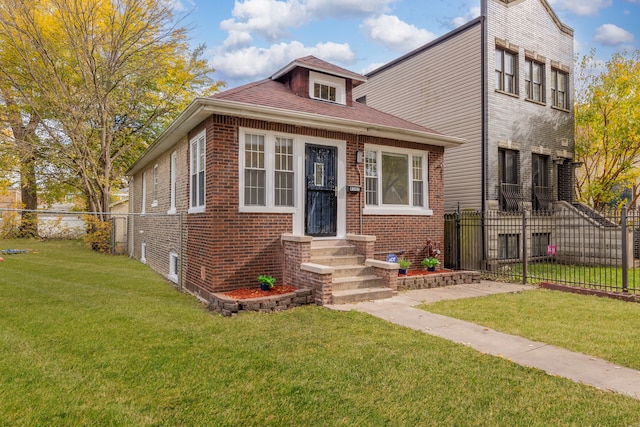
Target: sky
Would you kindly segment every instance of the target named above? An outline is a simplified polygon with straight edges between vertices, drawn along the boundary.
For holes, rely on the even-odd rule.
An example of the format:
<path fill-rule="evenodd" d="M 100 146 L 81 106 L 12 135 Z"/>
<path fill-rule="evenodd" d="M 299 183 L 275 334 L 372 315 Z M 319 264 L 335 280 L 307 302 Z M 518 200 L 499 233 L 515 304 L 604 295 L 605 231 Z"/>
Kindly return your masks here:
<path fill-rule="evenodd" d="M 206 58 L 215 70 L 214 79 L 225 81 L 229 88 L 268 77 L 293 60 L 308 55 L 312 55 L 355 72 L 364 74 L 448 32 L 478 16 L 480 12 L 480 0 L 218 0 L 166 0 L 178 15 L 185 15 L 184 21 L 191 29 L 191 44 L 206 44 Z M 585 55 L 595 48 L 597 60 L 607 61 L 613 53 L 640 49 L 640 0 L 547 0 L 562 22 L 575 30 L 575 53 Z"/>

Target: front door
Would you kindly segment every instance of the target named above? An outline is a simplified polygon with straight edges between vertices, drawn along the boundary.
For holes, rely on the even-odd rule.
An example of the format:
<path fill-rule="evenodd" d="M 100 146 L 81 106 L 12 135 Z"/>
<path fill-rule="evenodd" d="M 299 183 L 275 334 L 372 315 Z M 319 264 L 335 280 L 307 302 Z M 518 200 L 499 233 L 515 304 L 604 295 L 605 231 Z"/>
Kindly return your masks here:
<path fill-rule="evenodd" d="M 337 222 L 337 147 L 306 144 L 306 164 L 305 227 L 305 234 L 310 236 L 321 237 L 336 236 Z"/>

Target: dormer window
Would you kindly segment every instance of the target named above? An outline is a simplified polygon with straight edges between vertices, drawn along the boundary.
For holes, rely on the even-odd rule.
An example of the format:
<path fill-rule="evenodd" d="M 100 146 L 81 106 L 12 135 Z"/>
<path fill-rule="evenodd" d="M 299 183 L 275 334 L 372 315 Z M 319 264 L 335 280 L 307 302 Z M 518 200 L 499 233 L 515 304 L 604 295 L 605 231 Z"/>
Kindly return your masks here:
<path fill-rule="evenodd" d="M 313 71 L 309 71 L 309 96 L 314 99 L 346 105 L 346 79 L 320 73 Z"/>
<path fill-rule="evenodd" d="M 335 87 L 316 82 L 314 85 L 314 98 L 322 99 L 327 101 L 336 102 L 336 89 Z"/>

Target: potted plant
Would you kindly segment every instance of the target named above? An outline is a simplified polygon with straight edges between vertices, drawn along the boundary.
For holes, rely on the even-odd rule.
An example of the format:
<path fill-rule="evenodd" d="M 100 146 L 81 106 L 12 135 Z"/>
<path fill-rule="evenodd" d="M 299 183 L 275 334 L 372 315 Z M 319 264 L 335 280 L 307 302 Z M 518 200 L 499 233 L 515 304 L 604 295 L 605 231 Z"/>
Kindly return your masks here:
<path fill-rule="evenodd" d="M 405 258 L 400 258 L 398 261 L 399 266 L 400 266 L 399 270 L 399 274 L 406 274 L 408 267 L 413 263 Z"/>
<path fill-rule="evenodd" d="M 271 290 L 271 289 L 275 284 L 276 280 L 273 276 L 269 275 L 261 275 L 256 279 L 260 282 L 260 286 L 261 290 L 266 291 Z"/>
<path fill-rule="evenodd" d="M 427 268 L 427 271 L 435 271 L 436 268 L 440 263 L 438 259 L 434 257 L 429 257 L 427 258 L 426 258 L 421 261 L 421 265 Z"/>

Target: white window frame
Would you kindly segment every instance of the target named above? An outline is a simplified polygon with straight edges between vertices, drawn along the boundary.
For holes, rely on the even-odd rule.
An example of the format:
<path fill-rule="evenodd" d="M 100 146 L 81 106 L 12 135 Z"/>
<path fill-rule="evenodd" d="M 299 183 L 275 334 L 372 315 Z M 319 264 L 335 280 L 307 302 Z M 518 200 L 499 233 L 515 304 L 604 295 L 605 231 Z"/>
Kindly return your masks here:
<path fill-rule="evenodd" d="M 177 154 L 175 150 L 170 156 L 170 207 L 167 213 L 170 214 L 174 214 L 177 212 L 176 205 L 176 193 L 177 175 L 176 171 L 177 163 Z"/>
<path fill-rule="evenodd" d="M 346 105 L 346 82 L 344 78 L 337 77 L 311 71 L 309 73 L 309 97 L 327 102 Z M 331 101 L 321 98 L 315 97 L 314 87 L 316 83 L 327 86 L 336 88 L 336 101 Z"/>
<path fill-rule="evenodd" d="M 189 163 L 190 167 L 189 180 L 189 193 L 190 207 L 187 213 L 200 213 L 205 211 L 206 205 L 206 131 L 204 130 L 189 140 Z M 197 200 L 193 200 L 193 175 L 201 173 L 204 172 L 204 184 L 203 199 L 199 205 Z M 195 154 L 195 161 L 194 158 L 193 146 L 195 142 L 197 150 Z M 200 194 L 200 188 L 196 187 L 196 194 Z M 196 179 L 196 183 L 199 183 L 199 179 Z M 197 166 L 193 163 L 198 163 Z M 198 169 L 195 172 L 194 169 Z"/>
<path fill-rule="evenodd" d="M 428 160 L 429 156 L 429 152 L 425 151 L 399 148 L 387 146 L 373 145 L 366 144 L 364 148 L 365 152 L 372 151 L 376 152 L 377 176 L 377 196 L 378 205 L 364 205 L 363 214 L 368 215 L 392 215 L 415 216 L 429 216 L 433 215 L 433 211 L 429 206 L 429 176 L 428 172 L 429 164 Z M 409 185 L 407 190 L 409 203 L 406 205 L 383 204 L 382 195 L 382 152 L 393 154 L 407 155 L 408 167 L 408 179 Z M 413 157 L 422 157 L 422 162 L 423 206 L 413 206 Z M 365 193 L 366 191 L 366 180 L 365 182 Z"/>
<path fill-rule="evenodd" d="M 300 172 L 299 162 L 295 160 L 300 156 L 299 151 L 302 144 L 298 141 L 296 136 L 282 133 L 270 132 L 266 132 L 254 129 L 244 128 L 240 128 L 239 149 L 239 212 L 248 212 L 279 213 L 295 213 L 299 202 L 298 192 Z M 245 164 L 245 144 L 246 134 L 258 135 L 264 137 L 264 152 L 265 160 L 264 164 L 265 176 L 265 205 L 245 205 L 245 180 L 244 176 Z M 277 206 L 275 203 L 275 142 L 277 138 L 293 139 L 293 186 L 294 206 Z"/>
<path fill-rule="evenodd" d="M 152 198 L 152 202 L 151 207 L 157 207 L 158 205 L 158 201 L 157 197 L 158 191 L 158 168 L 159 168 L 158 164 L 155 164 L 153 168 L 153 175 Z"/>
<path fill-rule="evenodd" d="M 169 254 L 169 270 L 168 279 L 175 283 L 178 283 L 178 279 L 179 259 L 178 255 L 175 251 L 171 251 Z"/>
<path fill-rule="evenodd" d="M 145 214 L 146 212 L 146 208 L 147 188 L 146 180 L 147 173 L 145 170 L 142 175 L 142 199 L 141 210 L 141 214 Z"/>

